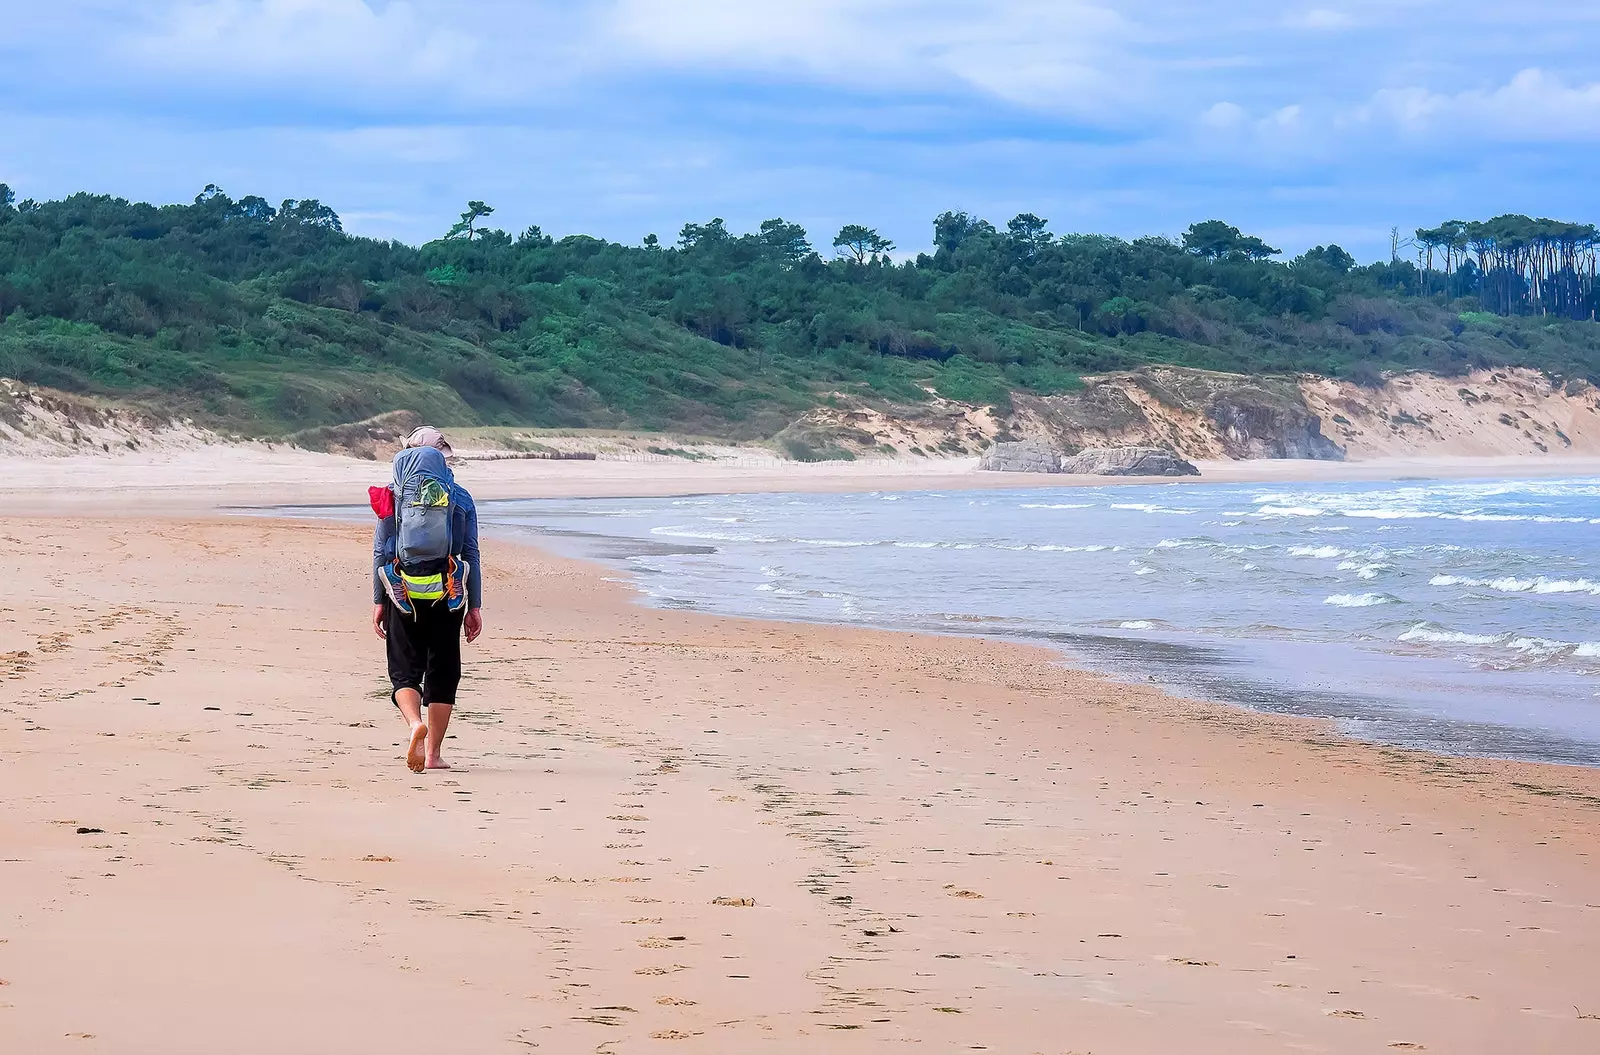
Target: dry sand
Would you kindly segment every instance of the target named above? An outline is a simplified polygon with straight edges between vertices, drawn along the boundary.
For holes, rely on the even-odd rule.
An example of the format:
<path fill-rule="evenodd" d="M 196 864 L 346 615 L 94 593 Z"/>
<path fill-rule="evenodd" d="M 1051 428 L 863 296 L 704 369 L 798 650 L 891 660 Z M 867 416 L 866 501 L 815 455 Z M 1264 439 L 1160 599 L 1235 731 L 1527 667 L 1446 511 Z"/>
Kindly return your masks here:
<path fill-rule="evenodd" d="M 446 773 L 409 774 L 368 614 L 367 533 L 359 527 L 192 517 L 4 519 L 0 541 L 24 554 L 0 611 L 0 1052 L 722 1052 L 986 1051 L 1012 1053 L 1583 1052 L 1600 1050 L 1600 827 L 1600 772 L 1444 758 L 1348 743 L 1319 725 L 1184 701 L 1065 669 L 1046 651 L 995 643 L 734 620 L 644 609 L 598 569 L 489 540 L 486 635 L 470 655 Z M 104 490 L 118 512 L 178 493 Z"/>
<path fill-rule="evenodd" d="M 456 471 L 478 499 L 681 495 L 694 493 L 913 490 L 1217 483 L 1270 483 L 1427 478 L 1489 478 L 1600 475 L 1600 456 L 1396 456 L 1351 462 L 1280 460 L 1199 462 L 1202 478 L 1156 479 L 980 472 L 975 458 L 888 458 L 806 464 L 759 458 L 745 465 L 660 458 L 644 461 L 466 461 Z M 215 445 L 190 448 L 61 457 L 0 457 L 12 510 L 24 512 L 136 512 L 151 505 L 166 511 L 206 512 L 220 507 L 283 504 L 364 504 L 366 486 L 387 482 L 388 464 L 277 446 Z"/>

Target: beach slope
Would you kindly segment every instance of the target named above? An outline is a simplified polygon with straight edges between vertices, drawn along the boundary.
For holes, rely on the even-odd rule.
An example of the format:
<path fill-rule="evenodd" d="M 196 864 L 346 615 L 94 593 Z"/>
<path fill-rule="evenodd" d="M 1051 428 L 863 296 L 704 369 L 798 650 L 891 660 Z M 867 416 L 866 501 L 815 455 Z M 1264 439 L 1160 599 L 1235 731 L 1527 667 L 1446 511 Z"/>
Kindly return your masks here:
<path fill-rule="evenodd" d="M 888 1049 L 1040 1053 L 1567 1052 L 1599 1050 L 1600 778 L 1591 770 L 1442 758 L 1345 742 L 1320 725 L 1192 703 L 1065 669 L 1046 651 L 989 642 L 742 621 L 642 608 L 596 568 L 489 541 L 487 634 L 472 650 L 445 773 L 409 774 L 368 612 L 366 530 L 352 526 L 197 517 L 171 520 L 6 519 L 0 536 L 26 554 L 0 610 L 0 1050 L 19 1052 L 541 1051 L 844 1052 Z"/>

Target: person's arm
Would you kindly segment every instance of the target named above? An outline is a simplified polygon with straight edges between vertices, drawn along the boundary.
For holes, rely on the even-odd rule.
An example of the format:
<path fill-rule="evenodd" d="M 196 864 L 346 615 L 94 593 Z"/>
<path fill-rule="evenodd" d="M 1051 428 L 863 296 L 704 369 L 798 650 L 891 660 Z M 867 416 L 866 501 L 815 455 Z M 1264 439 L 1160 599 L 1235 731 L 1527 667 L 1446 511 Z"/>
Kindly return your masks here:
<path fill-rule="evenodd" d="M 472 643 L 481 635 L 483 628 L 482 601 L 482 576 L 477 517 L 474 503 L 469 495 L 458 487 L 459 497 L 457 504 L 461 517 L 458 526 L 461 543 L 461 557 L 469 563 L 467 580 L 468 610 L 463 621 L 466 642 Z"/>
<path fill-rule="evenodd" d="M 465 521 L 463 536 L 462 557 L 469 563 L 469 573 L 467 579 L 468 604 L 469 610 L 476 610 L 482 607 L 482 579 L 478 524 L 475 507 L 470 501 L 464 505 Z"/>
<path fill-rule="evenodd" d="M 373 546 L 373 572 L 372 576 L 373 596 L 373 629 L 378 636 L 385 637 L 384 611 L 385 591 L 380 580 L 380 569 L 392 559 L 394 546 L 394 518 L 379 518 L 375 526 Z"/>
<path fill-rule="evenodd" d="M 394 521 L 391 517 L 378 519 L 374 529 L 372 576 L 373 598 L 374 604 L 381 604 L 385 597 L 385 591 L 381 582 L 380 569 L 394 559 Z"/>

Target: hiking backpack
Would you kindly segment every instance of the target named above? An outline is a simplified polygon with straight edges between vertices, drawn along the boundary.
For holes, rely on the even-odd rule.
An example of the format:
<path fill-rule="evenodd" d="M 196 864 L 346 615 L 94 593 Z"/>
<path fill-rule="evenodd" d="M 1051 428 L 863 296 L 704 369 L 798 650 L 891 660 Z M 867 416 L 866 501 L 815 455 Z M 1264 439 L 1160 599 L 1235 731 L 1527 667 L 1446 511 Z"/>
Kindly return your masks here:
<path fill-rule="evenodd" d="M 446 570 L 452 552 L 453 478 L 440 451 L 431 447 L 403 449 L 394 459 L 392 488 L 394 499 L 396 561 L 402 571 L 415 575 L 426 575 Z"/>

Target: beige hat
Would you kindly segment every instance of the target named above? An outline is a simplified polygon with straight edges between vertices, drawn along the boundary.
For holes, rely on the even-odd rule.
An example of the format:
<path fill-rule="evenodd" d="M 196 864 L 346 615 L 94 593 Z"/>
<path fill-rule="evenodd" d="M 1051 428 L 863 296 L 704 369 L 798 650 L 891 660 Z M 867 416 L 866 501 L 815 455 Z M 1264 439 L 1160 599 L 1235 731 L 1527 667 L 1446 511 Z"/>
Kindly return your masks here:
<path fill-rule="evenodd" d="M 430 425 L 423 425 L 414 430 L 405 440 L 403 446 L 407 448 L 433 447 L 448 455 L 453 454 L 453 449 L 440 429 Z"/>

